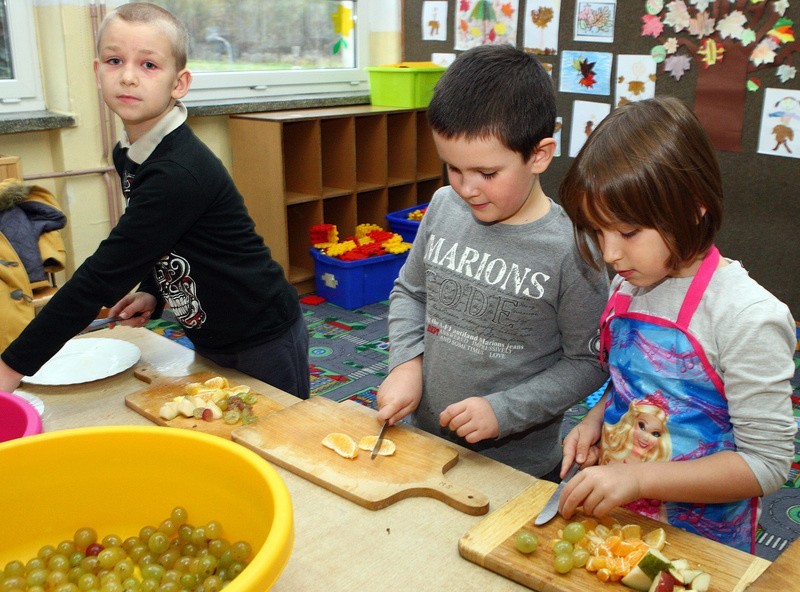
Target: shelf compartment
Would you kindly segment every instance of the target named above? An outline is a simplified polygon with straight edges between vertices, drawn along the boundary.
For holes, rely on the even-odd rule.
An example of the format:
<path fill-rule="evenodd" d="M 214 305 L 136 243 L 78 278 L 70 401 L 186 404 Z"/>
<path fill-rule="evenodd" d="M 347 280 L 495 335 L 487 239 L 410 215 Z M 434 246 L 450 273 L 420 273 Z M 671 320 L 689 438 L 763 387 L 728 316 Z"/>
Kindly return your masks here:
<path fill-rule="evenodd" d="M 387 160 L 389 185 L 398 184 L 406 180 L 414 180 L 416 173 L 417 143 L 416 137 L 417 131 L 416 119 L 417 114 L 413 112 L 403 112 L 386 116 L 387 124 Z"/>
<path fill-rule="evenodd" d="M 309 253 L 310 239 L 310 227 L 324 223 L 323 208 L 321 200 L 317 200 L 300 204 L 293 205 L 286 208 L 286 226 L 288 238 L 289 258 L 289 265 L 287 271 L 291 283 L 295 282 L 290 278 L 301 277 L 310 270 L 312 277 L 314 266 L 313 261 Z"/>
<path fill-rule="evenodd" d="M 430 202 L 433 195 L 442 185 L 441 180 L 429 180 L 427 181 L 422 181 L 417 183 L 417 204 Z"/>
<path fill-rule="evenodd" d="M 349 194 L 345 196 L 330 199 L 323 201 L 323 215 L 324 223 L 336 225 L 340 241 L 355 234 L 355 228 L 359 220 L 357 214 L 357 201 L 354 194 Z"/>
<path fill-rule="evenodd" d="M 357 196 L 358 224 L 375 224 L 383 228 L 387 228 L 387 224 L 385 216 L 388 211 L 388 189 L 384 188 L 379 190 L 360 193 Z"/>
<path fill-rule="evenodd" d="M 417 111 L 417 179 L 429 179 L 435 176 L 441 176 L 443 163 L 439 157 L 433 138 L 431 129 L 425 111 Z"/>
<path fill-rule="evenodd" d="M 282 140 L 283 152 L 285 189 L 288 194 L 307 194 L 322 197 L 322 161 L 320 123 L 318 120 L 285 123 L 283 127 L 283 135 Z"/>
<path fill-rule="evenodd" d="M 320 119 L 322 181 L 323 187 L 322 194 L 324 198 L 352 193 L 356 185 L 356 151 L 355 122 L 353 117 Z"/>
<path fill-rule="evenodd" d="M 378 115 L 362 116 L 355 118 L 356 178 L 358 191 L 386 186 L 388 174 L 387 159 L 387 130 L 386 115 Z"/>
<path fill-rule="evenodd" d="M 416 184 L 409 184 L 389 188 L 388 193 L 388 213 L 391 213 L 406 209 L 419 203 L 416 196 Z"/>

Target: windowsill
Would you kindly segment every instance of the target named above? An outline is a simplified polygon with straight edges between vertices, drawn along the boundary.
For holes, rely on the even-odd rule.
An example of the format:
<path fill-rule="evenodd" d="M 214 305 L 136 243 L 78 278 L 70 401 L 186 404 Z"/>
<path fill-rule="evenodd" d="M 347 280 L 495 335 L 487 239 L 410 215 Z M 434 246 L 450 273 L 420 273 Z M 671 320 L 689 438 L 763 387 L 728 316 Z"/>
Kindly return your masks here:
<path fill-rule="evenodd" d="M 42 110 L 44 111 L 34 111 L 0 114 L 0 134 L 5 134 L 36 131 L 49 130 L 61 128 L 74 127 L 77 123 L 75 116 L 68 114 L 58 113 Z"/>
<path fill-rule="evenodd" d="M 298 109 L 367 104 L 371 101 L 369 94 L 359 95 L 273 99 L 266 100 L 224 104 L 209 102 L 200 102 L 187 105 L 189 116 L 195 117 Z M 6 134 L 37 131 L 73 127 L 78 124 L 74 115 L 43 111 L 31 111 L 15 113 L 0 114 L 0 134 Z"/>

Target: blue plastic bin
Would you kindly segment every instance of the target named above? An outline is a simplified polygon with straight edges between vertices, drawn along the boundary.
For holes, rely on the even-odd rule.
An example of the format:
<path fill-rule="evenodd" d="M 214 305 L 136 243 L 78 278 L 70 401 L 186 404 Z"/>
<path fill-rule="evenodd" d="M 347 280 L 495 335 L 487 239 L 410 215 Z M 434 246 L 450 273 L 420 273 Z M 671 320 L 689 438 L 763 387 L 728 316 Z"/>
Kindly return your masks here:
<path fill-rule="evenodd" d="M 316 249 L 312 249 L 311 254 L 315 261 L 315 276 L 316 294 L 341 307 L 352 310 L 370 304 L 388 299 L 390 292 L 402 266 L 407 258 L 408 252 L 396 255 L 390 254 L 369 258 L 358 261 L 345 261 L 322 254 Z"/>
<path fill-rule="evenodd" d="M 395 212 L 387 214 L 386 218 L 392 232 L 400 234 L 405 242 L 413 243 L 415 237 L 420 224 L 420 220 L 408 220 L 408 214 L 421 209 L 427 208 L 428 203 L 423 203 Z"/>

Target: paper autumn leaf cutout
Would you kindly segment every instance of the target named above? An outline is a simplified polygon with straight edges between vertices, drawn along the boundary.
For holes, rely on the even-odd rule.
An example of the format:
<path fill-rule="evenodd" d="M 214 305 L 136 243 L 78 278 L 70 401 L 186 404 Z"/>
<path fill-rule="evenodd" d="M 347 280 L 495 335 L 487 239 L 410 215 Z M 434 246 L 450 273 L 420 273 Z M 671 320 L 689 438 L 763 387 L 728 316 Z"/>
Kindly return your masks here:
<path fill-rule="evenodd" d="M 711 1 L 707 0 L 691 0 L 691 4 L 695 6 L 700 11 L 705 11 L 708 7 Z"/>
<path fill-rule="evenodd" d="M 596 82 L 596 74 L 594 71 L 595 62 L 590 62 L 584 58 L 579 58 L 574 60 L 572 65 L 573 69 L 579 71 L 581 75 L 581 79 L 579 80 L 579 84 L 587 88 L 592 88 Z"/>
<path fill-rule="evenodd" d="M 748 22 L 746 17 L 740 10 L 736 10 L 718 21 L 715 29 L 719 32 L 722 39 L 729 37 L 736 39 L 740 39 L 743 32 L 744 26 Z"/>
<path fill-rule="evenodd" d="M 530 15 L 532 22 L 536 27 L 544 29 L 552 20 L 554 16 L 553 8 L 547 7 L 542 7 L 531 11 Z"/>
<path fill-rule="evenodd" d="M 675 32 L 679 32 L 685 29 L 688 29 L 690 22 L 690 16 L 686 4 L 681 0 L 675 0 L 667 4 L 666 8 L 668 12 L 663 21 L 665 25 L 671 26 Z"/>
<path fill-rule="evenodd" d="M 467 0 L 461 0 L 459 6 L 459 11 L 462 12 L 466 12 L 469 8 L 469 1 Z"/>
<path fill-rule="evenodd" d="M 701 12 L 694 18 L 690 19 L 689 32 L 691 34 L 698 37 L 706 37 L 711 35 L 714 31 L 715 23 L 714 19 L 709 17 L 707 13 Z"/>
<path fill-rule="evenodd" d="M 642 29 L 642 36 L 651 36 L 656 38 L 662 34 L 663 30 L 663 24 L 657 15 L 649 15 L 649 14 L 642 17 L 643 24 Z"/>
<path fill-rule="evenodd" d="M 764 40 L 755 47 L 750 56 L 750 61 L 755 65 L 768 64 L 773 63 L 776 57 L 776 53 L 774 52 L 772 44 L 768 40 Z"/>
<path fill-rule="evenodd" d="M 673 55 L 666 58 L 664 62 L 664 70 L 674 78 L 679 81 L 682 77 L 691 67 L 691 58 L 686 55 Z"/>
<path fill-rule="evenodd" d="M 782 18 L 777 21 L 775 25 L 767 34 L 767 36 L 773 39 L 777 44 L 788 43 L 795 40 L 794 33 L 792 27 L 793 23 L 790 19 Z"/>
<path fill-rule="evenodd" d="M 787 65 L 783 65 L 779 66 L 776 73 L 782 83 L 786 83 L 787 81 L 795 78 L 796 74 L 796 68 L 792 66 Z"/>
<path fill-rule="evenodd" d="M 789 0 L 777 0 L 774 4 L 773 9 L 778 15 L 783 16 L 786 10 L 789 6 Z"/>
<path fill-rule="evenodd" d="M 501 11 L 506 17 L 510 17 L 514 14 L 514 9 L 511 3 L 506 3 L 501 6 Z"/>

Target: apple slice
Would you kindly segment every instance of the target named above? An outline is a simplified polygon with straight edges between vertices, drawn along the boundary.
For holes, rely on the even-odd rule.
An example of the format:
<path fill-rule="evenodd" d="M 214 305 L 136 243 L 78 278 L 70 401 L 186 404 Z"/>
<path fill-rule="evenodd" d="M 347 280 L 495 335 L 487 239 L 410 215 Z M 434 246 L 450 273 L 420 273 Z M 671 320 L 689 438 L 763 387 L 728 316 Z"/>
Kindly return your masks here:
<path fill-rule="evenodd" d="M 674 577 L 667 571 L 661 571 L 654 580 L 648 591 L 649 592 L 674 592 L 676 581 Z"/>

